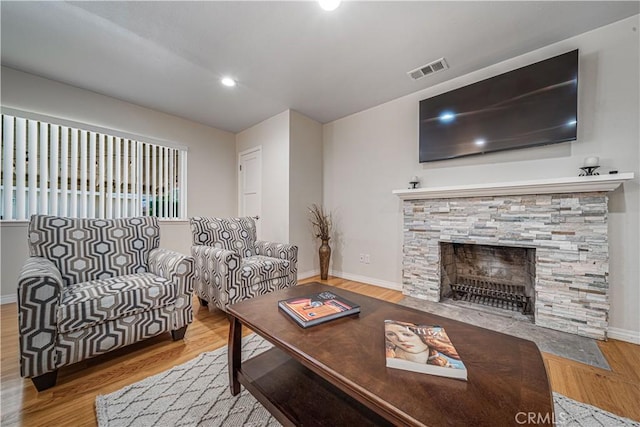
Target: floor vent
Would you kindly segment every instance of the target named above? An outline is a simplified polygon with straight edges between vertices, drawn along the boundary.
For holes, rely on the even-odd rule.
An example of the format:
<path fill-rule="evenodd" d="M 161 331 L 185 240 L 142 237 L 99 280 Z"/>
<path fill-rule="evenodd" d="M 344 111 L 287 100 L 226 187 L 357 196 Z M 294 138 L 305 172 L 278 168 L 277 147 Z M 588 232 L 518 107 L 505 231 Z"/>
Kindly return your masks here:
<path fill-rule="evenodd" d="M 417 68 L 407 73 L 412 79 L 417 80 L 426 76 L 449 68 L 447 63 L 443 57 L 437 60 L 430 63 Z"/>

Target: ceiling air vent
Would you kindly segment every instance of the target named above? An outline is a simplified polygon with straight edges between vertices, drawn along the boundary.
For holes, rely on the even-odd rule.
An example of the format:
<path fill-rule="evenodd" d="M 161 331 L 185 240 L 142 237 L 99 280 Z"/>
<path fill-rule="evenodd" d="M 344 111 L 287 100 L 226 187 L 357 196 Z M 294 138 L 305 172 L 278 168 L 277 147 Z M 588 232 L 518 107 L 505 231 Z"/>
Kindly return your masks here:
<path fill-rule="evenodd" d="M 408 74 L 412 79 L 417 80 L 426 76 L 449 68 L 444 58 L 441 58 L 437 60 L 408 72 Z"/>

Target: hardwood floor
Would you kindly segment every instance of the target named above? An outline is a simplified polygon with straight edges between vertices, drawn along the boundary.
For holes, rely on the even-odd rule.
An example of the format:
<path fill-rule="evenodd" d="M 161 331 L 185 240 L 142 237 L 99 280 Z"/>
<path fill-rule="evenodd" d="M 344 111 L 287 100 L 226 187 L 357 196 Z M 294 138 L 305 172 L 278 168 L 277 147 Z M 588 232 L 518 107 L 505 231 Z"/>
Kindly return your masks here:
<path fill-rule="evenodd" d="M 168 333 L 111 353 L 60 369 L 58 385 L 38 394 L 29 380 L 22 379 L 19 374 L 17 328 L 17 304 L 6 304 L 1 306 L 1 375 L 1 425 L 48 426 L 97 426 L 94 404 L 97 395 L 110 393 L 128 385 L 192 359 L 204 351 L 211 351 L 227 344 L 228 334 L 228 320 L 221 311 L 210 312 L 195 301 L 195 321 L 189 328 L 183 341 L 173 342 Z M 606 371 L 546 353 L 543 355 L 553 390 L 579 401 L 585 402 L 622 416 L 640 421 L 640 346 L 616 340 L 598 343 L 613 371 Z M 330 278 L 326 283 L 338 287 L 393 302 L 399 302 L 403 297 L 400 292 L 337 278 Z M 318 276 L 301 282 L 319 281 Z"/>

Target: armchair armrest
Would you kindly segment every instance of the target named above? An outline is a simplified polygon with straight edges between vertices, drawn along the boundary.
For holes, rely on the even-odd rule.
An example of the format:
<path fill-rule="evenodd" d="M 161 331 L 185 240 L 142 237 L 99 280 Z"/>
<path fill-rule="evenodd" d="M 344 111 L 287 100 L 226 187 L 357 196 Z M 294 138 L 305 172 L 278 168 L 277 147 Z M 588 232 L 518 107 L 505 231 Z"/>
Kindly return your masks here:
<path fill-rule="evenodd" d="M 255 246 L 257 255 L 260 255 L 289 260 L 293 264 L 297 265 L 297 259 L 298 247 L 295 245 L 264 241 L 256 241 Z"/>
<path fill-rule="evenodd" d="M 232 251 L 209 246 L 196 245 L 191 247 L 191 254 L 195 260 L 196 282 L 197 293 L 202 297 L 208 301 L 213 301 L 217 307 L 225 310 L 230 301 L 231 295 L 232 290 L 239 281 L 239 275 L 241 263 L 241 259 L 239 255 Z"/>
<path fill-rule="evenodd" d="M 31 378 L 56 370 L 56 361 L 55 346 L 57 335 L 57 310 L 59 305 L 64 284 L 60 273 L 52 261 L 39 257 L 29 257 L 23 266 L 18 279 L 18 314 L 21 376 Z"/>
<path fill-rule="evenodd" d="M 148 261 L 149 271 L 166 279 L 174 281 L 182 279 L 192 279 L 185 282 L 186 287 L 180 291 L 189 292 L 193 291 L 193 276 L 194 266 L 193 258 L 189 256 L 173 251 L 167 249 L 157 248 L 150 252 Z"/>
<path fill-rule="evenodd" d="M 157 248 L 149 252 L 148 266 L 150 272 L 173 282 L 177 285 L 174 322 L 172 330 L 179 329 L 193 322 L 192 298 L 195 276 L 195 270 L 194 261 L 192 257 L 173 251 L 167 249 Z"/>

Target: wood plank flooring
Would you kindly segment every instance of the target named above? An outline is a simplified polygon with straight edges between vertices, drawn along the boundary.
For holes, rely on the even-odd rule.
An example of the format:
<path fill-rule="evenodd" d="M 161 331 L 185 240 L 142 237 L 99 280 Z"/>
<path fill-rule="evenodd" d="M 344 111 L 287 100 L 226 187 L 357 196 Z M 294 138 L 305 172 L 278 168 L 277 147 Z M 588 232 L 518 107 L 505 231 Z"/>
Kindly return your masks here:
<path fill-rule="evenodd" d="M 29 380 L 22 379 L 19 374 L 17 328 L 17 304 L 0 305 L 1 336 L 0 342 L 1 364 L 0 374 L 1 392 L 1 426 L 21 425 L 26 426 L 97 426 L 94 403 L 97 395 L 111 393 L 127 385 L 163 371 L 194 358 L 202 352 L 214 350 L 227 344 L 228 334 L 228 322 L 225 314 L 219 311 L 210 312 L 195 301 L 195 321 L 189 328 L 183 341 L 173 342 L 168 333 L 111 353 L 60 369 L 57 386 L 38 394 Z M 640 421 L 640 346 L 616 340 L 598 343 L 613 370 L 607 371 L 545 353 L 543 355 L 553 390 L 580 401 L 594 405 L 614 413 Z M 400 292 L 338 278 L 331 278 L 324 283 L 392 302 L 399 302 L 403 297 Z M 300 282 L 320 281 L 317 276 Z"/>

